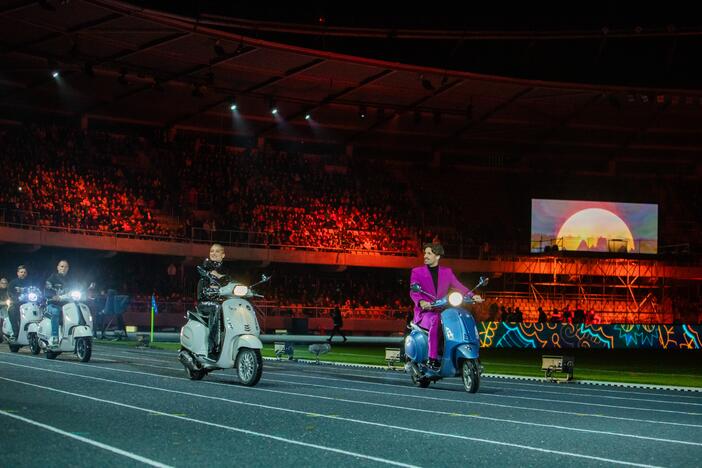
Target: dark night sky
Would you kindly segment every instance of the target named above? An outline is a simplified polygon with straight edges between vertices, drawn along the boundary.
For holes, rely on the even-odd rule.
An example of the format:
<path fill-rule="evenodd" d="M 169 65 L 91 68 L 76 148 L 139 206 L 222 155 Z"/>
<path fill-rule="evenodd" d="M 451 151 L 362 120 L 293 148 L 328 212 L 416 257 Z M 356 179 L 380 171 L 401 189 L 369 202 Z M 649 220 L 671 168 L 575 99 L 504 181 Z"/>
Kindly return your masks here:
<path fill-rule="evenodd" d="M 590 2 L 573 5 L 565 2 L 521 5 L 506 7 L 502 4 L 445 3 L 445 8 L 430 9 L 428 4 L 415 6 L 380 6 L 371 10 L 331 3 L 299 3 L 280 5 L 264 5 L 253 2 L 239 3 L 215 1 L 179 2 L 161 1 L 132 2 L 143 6 L 193 17 L 203 14 L 213 14 L 253 20 L 271 21 L 320 26 L 320 16 L 327 27 L 361 27 L 409 29 L 416 28 L 463 31 L 583 31 L 597 34 L 589 39 L 530 40 L 411 40 L 392 38 L 346 38 L 317 35 L 287 34 L 235 29 L 231 31 L 253 37 L 322 50 L 439 68 L 530 79 L 650 87 L 700 89 L 702 76 L 697 70 L 702 41 L 702 35 L 669 36 L 650 38 L 637 37 L 636 28 L 642 32 L 685 31 L 702 31 L 702 17 L 691 13 L 691 8 L 668 3 L 649 6 L 622 2 Z M 627 38 L 603 37 L 602 28 L 631 35 Z"/>

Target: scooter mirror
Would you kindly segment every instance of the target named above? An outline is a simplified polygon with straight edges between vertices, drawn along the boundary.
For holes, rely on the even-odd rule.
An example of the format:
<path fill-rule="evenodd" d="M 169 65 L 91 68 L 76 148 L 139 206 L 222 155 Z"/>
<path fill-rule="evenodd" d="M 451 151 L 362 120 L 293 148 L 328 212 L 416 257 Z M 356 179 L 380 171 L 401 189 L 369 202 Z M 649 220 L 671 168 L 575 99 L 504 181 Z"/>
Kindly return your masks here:
<path fill-rule="evenodd" d="M 481 275 L 480 280 L 480 284 L 483 286 L 487 285 L 489 281 L 489 278 L 487 277 L 482 277 Z"/>
<path fill-rule="evenodd" d="M 421 285 L 420 287 L 419 283 L 412 283 L 410 286 L 410 290 L 414 292 L 421 292 Z"/>

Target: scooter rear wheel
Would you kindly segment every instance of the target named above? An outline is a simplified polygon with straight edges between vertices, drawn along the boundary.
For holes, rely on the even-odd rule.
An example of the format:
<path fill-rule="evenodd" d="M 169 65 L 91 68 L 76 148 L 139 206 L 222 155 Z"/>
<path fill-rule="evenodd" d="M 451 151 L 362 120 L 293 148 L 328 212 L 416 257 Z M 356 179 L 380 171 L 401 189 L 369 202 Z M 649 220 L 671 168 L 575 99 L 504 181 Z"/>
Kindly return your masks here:
<path fill-rule="evenodd" d="M 465 390 L 470 393 L 477 393 L 480 383 L 480 377 L 477 365 L 475 361 L 471 359 L 467 359 L 463 361 L 462 368 L 462 378 Z"/>
<path fill-rule="evenodd" d="M 427 378 L 422 378 L 418 377 L 414 374 L 412 374 L 411 377 L 413 384 L 421 388 L 427 388 L 430 384 L 430 380 Z"/>
<path fill-rule="evenodd" d="M 184 366 L 189 379 L 192 380 L 202 380 L 202 379 L 206 374 L 207 373 L 203 370 L 191 370 L 188 366 Z"/>

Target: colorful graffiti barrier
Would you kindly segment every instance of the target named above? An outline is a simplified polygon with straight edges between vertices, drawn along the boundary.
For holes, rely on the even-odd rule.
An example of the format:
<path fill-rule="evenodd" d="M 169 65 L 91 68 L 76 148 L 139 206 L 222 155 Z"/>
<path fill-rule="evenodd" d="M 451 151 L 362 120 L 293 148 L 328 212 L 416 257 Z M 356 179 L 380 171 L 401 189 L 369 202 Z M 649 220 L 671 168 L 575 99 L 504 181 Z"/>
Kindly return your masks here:
<path fill-rule="evenodd" d="M 620 349 L 625 348 L 670 349 L 702 349 L 702 325 L 659 325 L 625 324 L 592 325 L 578 324 L 532 323 L 479 322 L 478 327 L 482 347 L 501 348 L 543 348 L 547 349 L 574 348 Z"/>

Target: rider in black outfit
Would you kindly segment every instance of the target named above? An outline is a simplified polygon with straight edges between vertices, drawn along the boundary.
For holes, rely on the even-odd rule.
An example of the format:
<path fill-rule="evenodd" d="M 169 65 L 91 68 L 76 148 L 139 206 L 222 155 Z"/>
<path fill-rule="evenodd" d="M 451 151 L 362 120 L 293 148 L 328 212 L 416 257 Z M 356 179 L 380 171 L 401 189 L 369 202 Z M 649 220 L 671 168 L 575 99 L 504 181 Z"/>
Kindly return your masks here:
<path fill-rule="evenodd" d="M 8 294 L 11 301 L 11 305 L 8 309 L 8 314 L 12 328 L 12 332 L 15 337 L 19 337 L 20 315 L 20 309 L 19 296 L 24 288 L 31 286 L 31 284 L 27 276 L 28 272 L 26 267 L 20 264 L 17 268 L 17 277 L 10 282 L 8 286 Z"/>
<path fill-rule="evenodd" d="M 230 280 L 228 276 L 223 272 L 222 263 L 225 256 L 224 248 L 219 244 L 213 244 L 210 249 L 209 258 L 205 259 L 202 265 L 197 267 L 199 273 L 201 277 L 198 283 L 197 288 L 198 311 L 204 316 L 207 316 L 208 320 L 209 335 L 208 340 L 208 357 L 215 360 L 219 351 L 219 334 L 222 299 L 219 294 L 219 288 L 227 284 Z"/>

